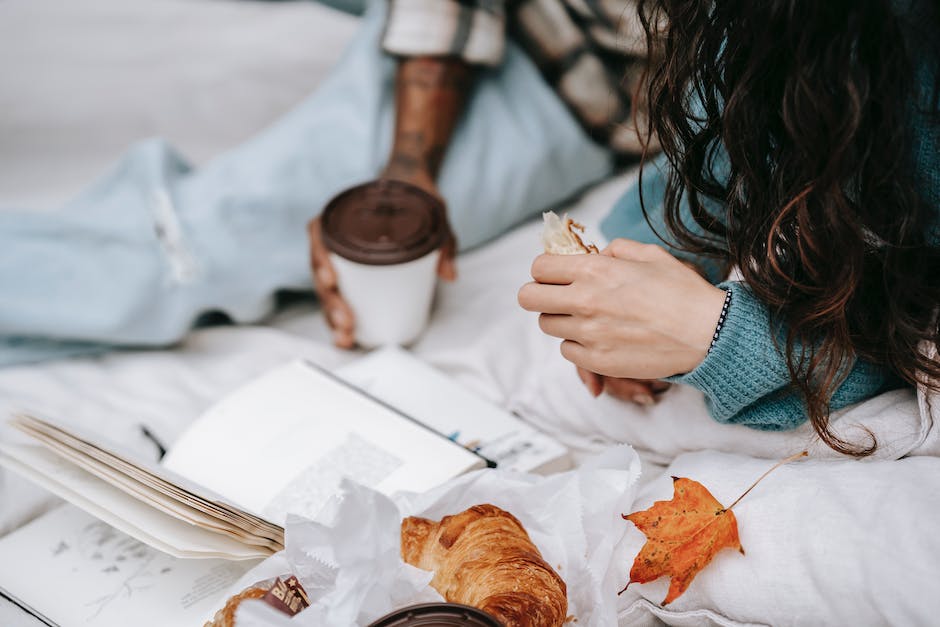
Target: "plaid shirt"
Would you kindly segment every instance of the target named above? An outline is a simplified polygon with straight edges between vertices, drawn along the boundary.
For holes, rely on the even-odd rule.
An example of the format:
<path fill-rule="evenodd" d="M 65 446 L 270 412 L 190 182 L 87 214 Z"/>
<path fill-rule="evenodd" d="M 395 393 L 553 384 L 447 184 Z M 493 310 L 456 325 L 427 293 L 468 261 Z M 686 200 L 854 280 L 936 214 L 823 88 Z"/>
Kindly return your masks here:
<path fill-rule="evenodd" d="M 458 56 L 473 64 L 497 66 L 503 57 L 507 30 L 536 63 L 547 82 L 554 88 L 592 138 L 623 155 L 638 155 L 642 149 L 634 124 L 633 95 L 646 63 L 645 39 L 633 0 L 389 0 L 390 6 L 383 43 L 385 51 L 400 56 Z M 645 117 L 637 115 L 638 124 L 645 125 Z"/>

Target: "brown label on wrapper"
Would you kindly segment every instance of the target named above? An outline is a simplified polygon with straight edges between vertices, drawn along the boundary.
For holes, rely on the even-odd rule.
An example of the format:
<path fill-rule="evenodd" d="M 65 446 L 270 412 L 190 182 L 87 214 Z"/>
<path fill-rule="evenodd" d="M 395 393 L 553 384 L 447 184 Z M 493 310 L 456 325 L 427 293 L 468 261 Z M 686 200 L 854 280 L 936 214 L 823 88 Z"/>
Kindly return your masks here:
<path fill-rule="evenodd" d="M 284 581 L 279 578 L 277 578 L 272 586 L 261 600 L 292 617 L 310 605 L 309 600 L 305 591 L 296 577 L 292 575 Z"/>

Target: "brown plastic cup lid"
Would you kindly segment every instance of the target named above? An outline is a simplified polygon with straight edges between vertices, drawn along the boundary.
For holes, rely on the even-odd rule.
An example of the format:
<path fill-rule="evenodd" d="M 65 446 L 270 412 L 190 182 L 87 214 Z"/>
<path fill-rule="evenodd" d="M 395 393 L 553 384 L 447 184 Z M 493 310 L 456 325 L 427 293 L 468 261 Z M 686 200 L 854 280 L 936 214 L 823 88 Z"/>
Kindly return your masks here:
<path fill-rule="evenodd" d="M 330 201 L 321 216 L 323 242 L 329 250 L 351 261 L 372 265 L 393 265 L 418 259 L 440 247 L 446 236 L 445 210 L 441 201 L 419 187 L 397 180 L 381 180 L 353 187 L 341 193 Z"/>
<path fill-rule="evenodd" d="M 391 613 L 372 623 L 369 627 L 443 627 L 460 626 L 483 627 L 503 627 L 500 622 L 488 614 L 478 609 L 463 605 L 451 603 L 427 603 L 407 607 Z"/>

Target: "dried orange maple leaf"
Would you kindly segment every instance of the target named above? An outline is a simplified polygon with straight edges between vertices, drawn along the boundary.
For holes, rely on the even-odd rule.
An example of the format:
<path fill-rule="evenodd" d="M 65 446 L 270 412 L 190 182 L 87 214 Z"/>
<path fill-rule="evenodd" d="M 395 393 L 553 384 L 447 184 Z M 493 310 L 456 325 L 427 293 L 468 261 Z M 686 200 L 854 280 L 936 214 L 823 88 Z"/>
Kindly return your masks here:
<path fill-rule="evenodd" d="M 674 497 L 669 501 L 656 501 L 650 509 L 623 516 L 647 536 L 647 541 L 635 559 L 631 569 L 629 583 L 646 583 L 667 575 L 671 577 L 670 587 L 662 605 L 667 605 L 683 593 L 701 569 L 705 567 L 719 551 L 725 548 L 732 548 L 744 553 L 739 540 L 736 520 L 733 512 L 720 504 L 705 487 L 691 479 L 673 477 Z"/>
<path fill-rule="evenodd" d="M 630 580 L 622 592 L 633 583 L 646 583 L 664 576 L 671 577 L 670 586 L 662 605 L 667 605 L 684 593 L 698 573 L 709 564 L 717 553 L 726 548 L 736 549 L 744 554 L 739 538 L 736 519 L 731 509 L 768 474 L 781 465 L 808 454 L 803 452 L 780 462 L 767 471 L 730 506 L 726 508 L 701 484 L 691 479 L 673 477 L 674 495 L 670 501 L 657 501 L 649 509 L 623 516 L 647 536 L 647 541 L 635 559 L 630 572 Z"/>

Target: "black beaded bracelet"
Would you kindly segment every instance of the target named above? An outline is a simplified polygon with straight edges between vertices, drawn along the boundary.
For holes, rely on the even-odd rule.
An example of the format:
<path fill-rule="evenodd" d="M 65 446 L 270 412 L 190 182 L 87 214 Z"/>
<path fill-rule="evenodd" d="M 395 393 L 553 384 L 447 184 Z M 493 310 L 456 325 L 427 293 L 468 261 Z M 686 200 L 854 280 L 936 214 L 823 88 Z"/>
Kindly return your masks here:
<path fill-rule="evenodd" d="M 730 288 L 726 288 L 726 295 L 722 309 L 717 323 L 716 328 L 707 353 L 708 355 L 715 346 L 718 340 L 720 332 L 726 319 L 730 305 L 732 293 Z"/>

